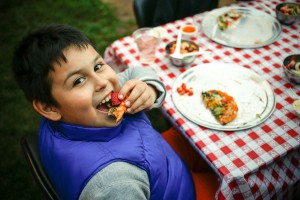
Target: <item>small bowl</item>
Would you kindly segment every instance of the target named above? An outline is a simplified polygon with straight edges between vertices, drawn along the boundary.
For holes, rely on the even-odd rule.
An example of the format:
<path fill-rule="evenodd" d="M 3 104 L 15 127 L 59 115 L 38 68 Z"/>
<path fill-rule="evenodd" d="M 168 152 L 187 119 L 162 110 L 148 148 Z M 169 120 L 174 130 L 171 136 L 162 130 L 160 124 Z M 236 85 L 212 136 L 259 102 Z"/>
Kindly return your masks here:
<path fill-rule="evenodd" d="M 296 100 L 293 102 L 293 107 L 295 111 L 299 118 L 300 116 L 300 99 Z"/>
<path fill-rule="evenodd" d="M 176 40 L 171 42 L 166 45 L 165 50 L 172 64 L 178 67 L 183 67 L 190 64 L 195 60 L 196 56 L 189 56 L 181 58 L 176 58 L 171 56 L 176 46 Z M 187 40 L 181 40 L 181 49 L 187 51 L 186 53 L 188 52 L 199 51 L 199 46 L 195 43 L 193 41 Z M 182 54 L 184 53 L 182 52 L 181 52 Z"/>
<path fill-rule="evenodd" d="M 197 36 L 196 35 L 198 31 L 198 30 L 197 26 L 196 26 L 192 24 L 189 24 L 182 26 L 182 33 L 183 39 L 188 39 L 191 37 Z"/>
<path fill-rule="evenodd" d="M 283 69 L 285 74 L 289 80 L 290 81 L 297 84 L 300 84 L 300 73 L 299 64 L 296 63 L 300 63 L 300 54 L 293 54 L 295 55 L 290 55 L 284 59 L 283 64 Z M 292 63 L 292 61 L 293 60 L 296 62 Z"/>
<path fill-rule="evenodd" d="M 284 2 L 286 3 L 281 3 L 277 4 L 275 11 L 276 12 L 276 16 L 280 23 L 287 25 L 290 25 L 294 23 L 300 19 L 300 4 L 288 2 Z M 287 8 L 285 11 L 287 12 L 283 12 L 283 10 L 282 10 L 284 7 L 293 9 L 293 12 L 288 12 Z"/>

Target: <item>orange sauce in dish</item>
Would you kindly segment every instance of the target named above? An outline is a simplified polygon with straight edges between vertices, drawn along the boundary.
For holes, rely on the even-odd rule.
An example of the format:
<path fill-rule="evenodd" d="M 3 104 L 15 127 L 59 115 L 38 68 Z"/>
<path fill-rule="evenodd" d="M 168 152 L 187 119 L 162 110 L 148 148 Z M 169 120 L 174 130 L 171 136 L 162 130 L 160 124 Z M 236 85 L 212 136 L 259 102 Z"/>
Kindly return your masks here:
<path fill-rule="evenodd" d="M 182 31 L 187 33 L 191 33 L 195 32 L 196 28 L 194 26 L 190 25 L 191 26 L 187 26 L 183 27 Z"/>

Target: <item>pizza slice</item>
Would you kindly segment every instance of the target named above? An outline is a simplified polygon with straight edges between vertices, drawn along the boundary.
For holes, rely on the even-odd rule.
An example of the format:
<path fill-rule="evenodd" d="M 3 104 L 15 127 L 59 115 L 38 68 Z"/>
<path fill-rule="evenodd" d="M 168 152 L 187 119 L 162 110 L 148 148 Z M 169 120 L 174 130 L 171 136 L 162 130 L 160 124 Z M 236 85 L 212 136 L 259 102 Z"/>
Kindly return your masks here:
<path fill-rule="evenodd" d="M 238 107 L 233 97 L 228 95 L 228 94 L 219 90 L 207 90 L 209 91 L 202 92 L 202 99 L 205 105 L 211 112 L 217 120 L 217 121 L 223 125 L 224 125 L 230 122 L 236 118 L 238 110 Z"/>
<path fill-rule="evenodd" d="M 123 101 L 120 105 L 113 107 L 110 108 L 108 114 L 108 115 L 112 115 L 116 118 L 116 122 L 119 122 L 121 120 L 127 109 L 124 102 Z"/>
<path fill-rule="evenodd" d="M 126 98 L 123 100 L 122 101 L 118 99 L 118 92 L 112 92 L 111 95 L 111 106 L 108 112 L 108 115 L 111 115 L 115 117 L 116 118 L 116 122 L 119 122 L 121 120 L 127 109 L 125 105 L 125 102 Z"/>
<path fill-rule="evenodd" d="M 125 102 L 126 98 L 123 100 L 122 101 L 118 99 L 118 92 L 111 92 L 105 99 L 101 101 L 97 107 L 98 110 L 103 113 L 107 113 L 108 115 L 113 116 L 116 118 L 116 122 L 118 122 L 121 120 L 127 109 L 125 105 Z"/>
<path fill-rule="evenodd" d="M 235 10 L 236 9 L 232 9 L 227 12 L 226 12 L 218 17 L 217 21 L 219 29 L 223 31 L 228 29 L 232 27 L 238 23 L 243 15 Z"/>

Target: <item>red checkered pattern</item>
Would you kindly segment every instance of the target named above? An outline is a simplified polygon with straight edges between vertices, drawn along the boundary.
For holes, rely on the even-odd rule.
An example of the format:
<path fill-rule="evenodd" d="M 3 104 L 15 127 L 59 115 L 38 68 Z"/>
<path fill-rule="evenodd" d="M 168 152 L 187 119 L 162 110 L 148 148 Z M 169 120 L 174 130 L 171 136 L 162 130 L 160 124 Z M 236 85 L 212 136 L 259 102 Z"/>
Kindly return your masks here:
<path fill-rule="evenodd" d="M 290 83 L 283 73 L 282 64 L 284 58 L 289 54 L 300 54 L 300 21 L 290 26 L 282 26 L 282 32 L 279 38 L 272 44 L 264 47 L 253 49 L 242 49 L 226 47 L 218 44 L 206 37 L 201 31 L 197 37 L 191 39 L 203 48 L 212 50 L 212 54 L 199 55 L 191 66 L 180 68 L 172 66 L 164 50 L 167 43 L 176 39 L 179 27 L 184 24 L 195 21 L 201 23 L 207 12 L 193 16 L 189 17 L 161 26 L 167 33 L 162 39 L 159 46 L 155 63 L 143 66 L 153 68 L 161 78 L 168 91 L 166 99 L 162 106 L 161 110 L 182 132 L 203 157 L 212 167 L 220 177 L 220 185 L 216 195 L 216 199 L 284 199 L 290 197 L 295 193 L 294 189 L 300 187 L 300 118 L 296 116 L 292 108 L 293 99 L 286 93 L 287 88 L 294 88 L 300 96 L 300 86 Z M 269 82 L 274 90 L 276 101 L 276 109 L 269 119 L 258 126 L 241 131 L 227 132 L 211 130 L 193 123 L 184 117 L 175 107 L 172 101 L 170 92 L 174 81 L 179 74 L 190 68 L 200 64 L 214 62 L 235 63 L 253 70 Z M 131 35 L 116 41 L 106 49 L 104 58 L 116 68 L 121 71 L 128 67 L 140 66 L 138 50 Z M 276 5 L 284 0 L 260 0 L 248 2 L 242 2 L 237 5 L 264 10 L 257 2 L 263 3 L 274 11 Z"/>

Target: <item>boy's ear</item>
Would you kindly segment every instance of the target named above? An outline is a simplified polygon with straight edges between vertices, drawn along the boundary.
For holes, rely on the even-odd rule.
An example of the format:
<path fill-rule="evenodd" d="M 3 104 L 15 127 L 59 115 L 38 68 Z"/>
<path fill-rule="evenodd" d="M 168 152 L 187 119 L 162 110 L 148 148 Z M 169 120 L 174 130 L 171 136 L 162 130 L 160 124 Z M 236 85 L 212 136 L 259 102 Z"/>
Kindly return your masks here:
<path fill-rule="evenodd" d="M 36 111 L 46 118 L 53 121 L 58 121 L 60 120 L 62 116 L 61 115 L 54 106 L 50 106 L 46 104 L 39 101 L 34 100 L 32 103 L 33 106 Z"/>

